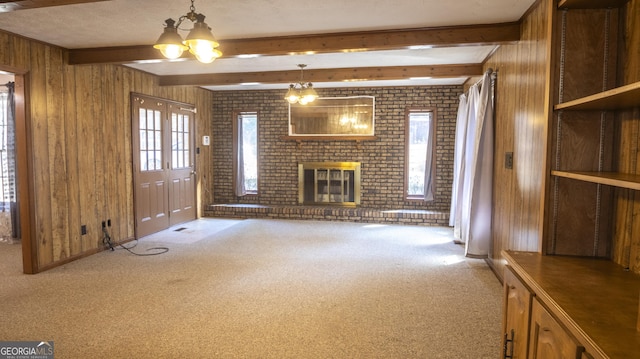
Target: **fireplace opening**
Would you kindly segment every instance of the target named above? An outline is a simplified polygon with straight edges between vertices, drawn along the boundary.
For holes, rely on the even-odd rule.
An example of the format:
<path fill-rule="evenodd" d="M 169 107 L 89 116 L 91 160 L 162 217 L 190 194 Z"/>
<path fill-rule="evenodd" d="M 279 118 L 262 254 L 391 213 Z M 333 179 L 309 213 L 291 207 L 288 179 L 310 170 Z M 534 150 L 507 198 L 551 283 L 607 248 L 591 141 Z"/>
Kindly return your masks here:
<path fill-rule="evenodd" d="M 306 162 L 299 164 L 299 203 L 303 204 L 320 205 L 355 206 L 360 204 L 360 162 Z"/>

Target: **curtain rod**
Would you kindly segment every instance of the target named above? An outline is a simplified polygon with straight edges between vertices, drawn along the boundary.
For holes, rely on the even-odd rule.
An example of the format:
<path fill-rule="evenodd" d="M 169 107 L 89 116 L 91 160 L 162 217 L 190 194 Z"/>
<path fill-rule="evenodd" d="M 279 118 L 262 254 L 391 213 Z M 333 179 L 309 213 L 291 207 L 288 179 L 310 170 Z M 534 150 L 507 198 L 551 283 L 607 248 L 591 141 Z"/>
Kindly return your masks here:
<path fill-rule="evenodd" d="M 492 68 L 488 68 L 486 72 L 487 73 L 494 79 L 497 77 L 498 71 L 499 70 L 495 70 L 495 72 Z M 481 79 L 480 79 L 473 85 L 477 85 L 481 84 L 483 80 L 484 74 L 483 74 Z"/>

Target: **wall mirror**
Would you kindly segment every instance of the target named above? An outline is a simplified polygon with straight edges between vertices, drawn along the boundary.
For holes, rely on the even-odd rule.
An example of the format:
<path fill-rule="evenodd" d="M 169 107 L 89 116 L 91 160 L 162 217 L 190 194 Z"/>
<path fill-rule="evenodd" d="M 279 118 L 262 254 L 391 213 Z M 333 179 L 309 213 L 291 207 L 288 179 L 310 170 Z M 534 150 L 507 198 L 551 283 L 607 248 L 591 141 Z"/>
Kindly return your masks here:
<path fill-rule="evenodd" d="M 375 98 L 371 96 L 355 96 L 353 97 L 333 97 L 319 98 L 307 105 L 289 104 L 289 136 L 374 136 Z"/>

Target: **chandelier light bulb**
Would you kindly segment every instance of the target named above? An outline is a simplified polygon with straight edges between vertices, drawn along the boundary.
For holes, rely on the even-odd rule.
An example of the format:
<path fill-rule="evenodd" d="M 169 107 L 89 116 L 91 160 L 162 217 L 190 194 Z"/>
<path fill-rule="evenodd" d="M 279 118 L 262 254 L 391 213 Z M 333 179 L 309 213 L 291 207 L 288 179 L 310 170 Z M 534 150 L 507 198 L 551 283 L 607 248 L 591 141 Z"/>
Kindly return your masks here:
<path fill-rule="evenodd" d="M 161 53 L 167 58 L 172 60 L 177 59 L 181 57 L 185 49 L 181 46 L 169 44 L 160 49 Z"/>
<path fill-rule="evenodd" d="M 179 58 L 188 47 L 184 45 L 181 36 L 177 32 L 177 28 L 173 19 L 166 19 L 165 22 L 165 28 L 163 32 L 156 42 L 155 46 L 153 47 L 161 51 L 162 55 L 169 59 L 175 59 Z"/>
<path fill-rule="evenodd" d="M 287 93 L 284 98 L 291 104 L 293 104 L 297 103 L 300 98 L 299 93 L 298 95 L 298 90 L 296 89 L 294 84 L 291 84 Z"/>

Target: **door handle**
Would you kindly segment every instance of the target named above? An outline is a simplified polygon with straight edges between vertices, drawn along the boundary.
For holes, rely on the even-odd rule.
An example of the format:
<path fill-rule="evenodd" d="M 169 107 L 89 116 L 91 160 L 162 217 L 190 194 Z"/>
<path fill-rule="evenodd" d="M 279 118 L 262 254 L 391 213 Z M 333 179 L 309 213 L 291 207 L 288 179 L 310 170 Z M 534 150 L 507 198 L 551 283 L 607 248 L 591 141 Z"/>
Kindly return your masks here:
<path fill-rule="evenodd" d="M 190 172 L 190 175 L 196 175 L 196 171 L 194 170 Z"/>
<path fill-rule="evenodd" d="M 514 345 L 514 331 L 515 330 L 511 329 L 510 334 L 511 334 L 511 338 L 509 340 L 508 336 L 508 332 L 504 334 L 503 353 L 503 358 L 506 359 L 513 359 Z M 510 348 L 509 354 L 508 352 L 507 354 L 509 346 Z M 510 342 L 510 347 L 509 345 Z"/>

